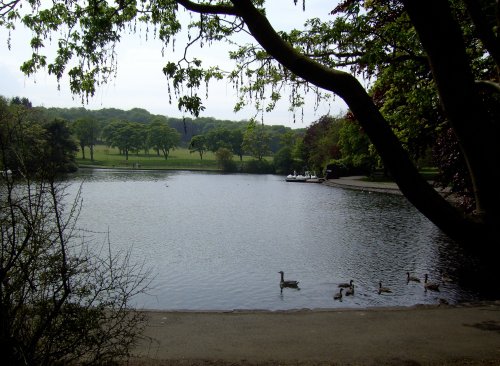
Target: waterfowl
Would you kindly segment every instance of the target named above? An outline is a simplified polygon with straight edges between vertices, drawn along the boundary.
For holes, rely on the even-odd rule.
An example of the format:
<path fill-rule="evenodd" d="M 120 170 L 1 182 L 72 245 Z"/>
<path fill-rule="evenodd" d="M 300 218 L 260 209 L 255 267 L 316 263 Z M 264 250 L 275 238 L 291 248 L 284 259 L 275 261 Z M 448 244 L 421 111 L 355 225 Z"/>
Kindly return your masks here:
<path fill-rule="evenodd" d="M 392 293 L 392 290 L 386 287 L 384 287 L 383 288 L 382 283 L 380 280 L 379 284 L 379 288 L 378 292 L 379 294 L 384 293 Z"/>
<path fill-rule="evenodd" d="M 348 283 L 340 283 L 338 286 L 338 288 L 348 288 L 353 286 L 353 280 L 349 280 L 351 281 Z"/>
<path fill-rule="evenodd" d="M 412 281 L 415 282 L 421 282 L 419 278 L 413 276 L 412 277 L 408 271 L 407 273 L 407 281 L 408 283 Z"/>
<path fill-rule="evenodd" d="M 340 288 L 340 291 L 333 296 L 334 300 L 341 300 L 342 298 L 342 292 L 344 288 Z"/>
<path fill-rule="evenodd" d="M 453 280 L 445 274 L 442 271 L 441 273 L 441 282 L 448 283 L 454 282 L 453 281 Z"/>
<path fill-rule="evenodd" d="M 346 296 L 353 296 L 354 294 L 354 283 L 351 287 L 347 288 L 347 289 L 345 293 Z"/>
<path fill-rule="evenodd" d="M 435 291 L 439 291 L 439 285 L 438 283 L 428 282 L 428 274 L 425 274 L 424 285 L 424 287 L 426 291 L 428 290 Z"/>
<path fill-rule="evenodd" d="M 282 271 L 277 272 L 282 275 L 281 276 L 280 287 L 282 289 L 286 287 L 291 288 L 298 288 L 298 281 L 287 280 L 286 282 L 284 279 L 284 272 Z"/>

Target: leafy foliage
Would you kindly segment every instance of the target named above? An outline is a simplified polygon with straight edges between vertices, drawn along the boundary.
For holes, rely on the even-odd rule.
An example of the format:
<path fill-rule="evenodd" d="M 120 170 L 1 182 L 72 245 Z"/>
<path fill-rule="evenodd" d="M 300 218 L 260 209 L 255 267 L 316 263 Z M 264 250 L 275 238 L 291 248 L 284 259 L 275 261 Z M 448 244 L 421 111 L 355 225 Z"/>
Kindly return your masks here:
<path fill-rule="evenodd" d="M 292 153 L 292 148 L 288 147 L 283 147 L 274 155 L 273 160 L 274 167 L 277 174 L 288 174 L 293 171 L 297 169 Z"/>
<path fill-rule="evenodd" d="M 117 121 L 110 124 L 104 128 L 103 133 L 107 142 L 112 146 L 119 148 L 125 156 L 127 161 L 130 151 L 137 151 L 142 147 L 145 140 L 143 133 L 142 124 L 124 121 Z"/>
<path fill-rule="evenodd" d="M 248 153 L 255 158 L 260 161 L 267 155 L 270 153 L 269 142 L 270 138 L 263 125 L 258 124 L 255 120 L 248 122 L 247 128 L 243 136 L 243 140 L 242 145 L 244 151 Z"/>
<path fill-rule="evenodd" d="M 171 150 L 178 146 L 180 141 L 180 134 L 174 129 L 170 127 L 165 123 L 156 123 L 149 126 L 148 135 L 149 133 L 149 144 L 155 149 L 162 152 L 166 160 Z"/>
<path fill-rule="evenodd" d="M 359 172 L 371 173 L 374 171 L 376 163 L 376 159 L 370 151 L 370 141 L 358 124 L 353 121 L 346 120 L 339 132 L 339 146 L 343 162 L 348 168 L 353 168 Z"/>
<path fill-rule="evenodd" d="M 302 159 L 314 170 L 321 171 L 329 159 L 337 159 L 341 158 L 338 144 L 339 140 L 339 131 L 342 125 L 342 121 L 329 116 L 324 116 L 312 123 L 310 127 L 307 129 L 302 142 Z"/>
<path fill-rule="evenodd" d="M 3 148 L 2 165 L 14 171 L 21 171 L 33 177 L 39 177 L 52 178 L 57 174 L 76 170 L 75 158 L 77 147 L 72 137 L 67 122 L 59 119 L 48 122 L 44 115 L 29 107 L 30 103 L 17 104 L 15 100 L 12 104 L 0 96 L 0 138 Z"/>
<path fill-rule="evenodd" d="M 203 155 L 208 149 L 205 136 L 201 135 L 197 135 L 192 138 L 190 143 L 189 148 L 190 153 L 196 152 L 200 155 L 200 160 L 203 160 Z"/>
<path fill-rule="evenodd" d="M 237 170 L 236 165 L 233 161 L 232 159 L 233 155 L 230 149 L 222 147 L 216 151 L 216 157 L 219 167 L 225 172 L 233 172 Z"/>
<path fill-rule="evenodd" d="M 45 142 L 42 153 L 40 165 L 44 165 L 44 170 L 48 169 L 50 174 L 55 174 L 52 172 L 63 172 L 76 171 L 75 158 L 77 150 L 77 146 L 72 138 L 71 132 L 66 122 L 61 120 L 55 120 L 44 125 L 45 132 L 44 137 Z"/>
<path fill-rule="evenodd" d="M 85 146 L 89 147 L 91 158 L 90 156 L 91 161 L 94 161 L 93 152 L 94 146 L 96 145 L 98 138 L 100 134 L 101 126 L 99 122 L 93 119 L 87 118 L 77 120 L 72 124 L 72 128 L 79 142 L 80 148 L 82 152 L 83 159 L 85 159 Z"/>

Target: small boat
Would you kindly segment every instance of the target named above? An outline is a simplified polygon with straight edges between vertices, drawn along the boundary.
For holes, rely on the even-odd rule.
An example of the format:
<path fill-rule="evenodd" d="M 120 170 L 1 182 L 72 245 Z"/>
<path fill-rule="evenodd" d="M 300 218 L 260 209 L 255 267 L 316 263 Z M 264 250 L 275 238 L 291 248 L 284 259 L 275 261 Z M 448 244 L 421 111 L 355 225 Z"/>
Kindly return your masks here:
<path fill-rule="evenodd" d="M 324 181 L 324 179 L 322 178 L 318 178 L 315 172 L 312 174 L 308 174 L 310 173 L 306 172 L 306 182 L 311 183 L 320 183 Z"/>
<path fill-rule="evenodd" d="M 301 174 L 297 174 L 295 170 L 293 174 L 290 174 L 284 179 L 288 182 L 299 182 L 316 183 L 320 183 L 324 181 L 324 179 L 323 178 L 319 178 L 314 174 L 311 175 L 310 172 L 305 172 L 304 176 Z"/>
<path fill-rule="evenodd" d="M 294 173 L 287 176 L 285 180 L 288 182 L 306 182 L 306 176 L 300 174 L 296 175 L 298 174 L 294 171 Z"/>

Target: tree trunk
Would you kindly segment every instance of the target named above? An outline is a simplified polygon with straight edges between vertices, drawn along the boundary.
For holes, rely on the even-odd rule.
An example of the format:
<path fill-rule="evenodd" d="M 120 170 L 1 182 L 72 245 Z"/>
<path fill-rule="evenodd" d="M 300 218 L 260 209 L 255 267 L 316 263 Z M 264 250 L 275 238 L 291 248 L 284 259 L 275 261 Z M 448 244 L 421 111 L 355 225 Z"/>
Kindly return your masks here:
<path fill-rule="evenodd" d="M 94 162 L 94 145 L 90 145 L 90 157 L 92 162 Z"/>
<path fill-rule="evenodd" d="M 491 110 L 485 103 L 475 82 L 467 55 L 460 28 L 452 16 L 448 2 L 443 0 L 405 0 L 404 3 L 411 20 L 417 31 L 428 58 L 439 93 L 441 104 L 455 132 L 462 152 L 467 164 L 473 185 L 476 204 L 475 219 L 482 222 L 484 226 L 483 230 L 494 235 L 489 239 L 498 239 L 500 223 L 500 195 L 497 186 L 500 181 L 500 150 L 498 142 L 500 117 L 498 113 L 498 108 Z"/>
<path fill-rule="evenodd" d="M 479 242 L 479 246 L 485 249 L 492 249 L 485 244 L 498 237 L 498 229 L 485 225 L 484 221 L 468 219 L 431 187 L 419 173 L 387 122 L 376 107 L 368 94 L 354 76 L 344 72 L 328 68 L 308 58 L 294 50 L 291 46 L 283 41 L 268 22 L 267 18 L 263 15 L 247 0 L 232 0 L 233 4 L 243 18 L 253 36 L 270 55 L 295 74 L 321 88 L 332 92 L 340 96 L 350 108 L 376 148 L 402 192 L 412 204 L 436 225 L 451 237 L 470 246 L 478 245 L 477 241 L 480 237 L 487 240 Z M 479 180 L 484 179 L 484 175 L 474 177 Z M 487 189 L 485 197 L 492 193 Z M 429 5 L 427 15 L 433 7 Z M 486 186 L 491 183 L 483 182 Z"/>

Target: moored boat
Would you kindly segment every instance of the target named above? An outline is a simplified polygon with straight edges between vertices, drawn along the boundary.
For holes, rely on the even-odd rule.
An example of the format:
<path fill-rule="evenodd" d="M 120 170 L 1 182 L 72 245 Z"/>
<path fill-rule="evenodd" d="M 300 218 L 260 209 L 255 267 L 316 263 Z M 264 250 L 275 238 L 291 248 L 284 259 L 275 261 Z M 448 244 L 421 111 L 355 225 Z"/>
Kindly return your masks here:
<path fill-rule="evenodd" d="M 311 172 L 307 172 L 306 171 L 304 175 L 300 174 L 297 175 L 297 174 L 295 170 L 293 174 L 290 174 L 284 179 L 288 182 L 297 182 L 316 183 L 320 183 L 324 181 L 324 179 L 322 178 L 318 178 L 315 173 L 311 174 L 309 173 Z"/>
<path fill-rule="evenodd" d="M 295 171 L 294 172 L 294 173 L 287 176 L 285 180 L 288 182 L 306 182 L 307 179 L 306 176 L 299 174 L 297 175 Z"/>

